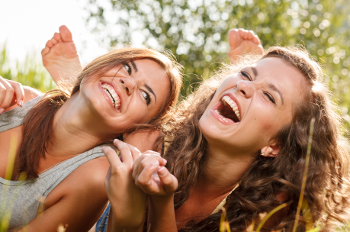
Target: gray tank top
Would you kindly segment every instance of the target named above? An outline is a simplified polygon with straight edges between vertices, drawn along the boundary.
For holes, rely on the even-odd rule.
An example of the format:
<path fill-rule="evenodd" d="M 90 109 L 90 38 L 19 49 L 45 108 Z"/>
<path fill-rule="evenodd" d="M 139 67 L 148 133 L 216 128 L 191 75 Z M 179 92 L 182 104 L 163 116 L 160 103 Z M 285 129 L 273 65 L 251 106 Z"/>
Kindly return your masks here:
<path fill-rule="evenodd" d="M 15 181 L 11 181 L 0 178 L 0 222 L 8 221 L 9 225 L 8 229 L 22 227 L 27 224 L 36 217 L 37 212 L 40 205 L 38 199 L 42 199 L 48 195 L 53 189 L 71 173 L 81 165 L 88 161 L 104 155 L 101 150 L 102 146 L 99 146 L 62 162 L 48 170 L 40 174 L 38 178 L 33 180 Z M 22 108 L 18 107 L 10 111 L 0 114 L 0 132 L 22 125 L 24 117 L 27 113 L 42 97 L 38 97 L 24 104 Z"/>

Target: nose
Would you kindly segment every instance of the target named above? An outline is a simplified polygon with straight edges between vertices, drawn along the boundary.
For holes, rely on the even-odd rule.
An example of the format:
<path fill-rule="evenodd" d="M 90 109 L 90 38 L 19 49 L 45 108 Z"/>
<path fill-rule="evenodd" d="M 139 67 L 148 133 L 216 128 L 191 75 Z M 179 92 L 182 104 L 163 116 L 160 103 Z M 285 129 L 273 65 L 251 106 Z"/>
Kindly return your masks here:
<path fill-rule="evenodd" d="M 125 90 L 127 94 L 128 95 L 132 95 L 132 94 L 134 91 L 136 85 L 133 79 L 129 78 L 120 78 L 119 80 L 122 86 Z"/>
<path fill-rule="evenodd" d="M 241 80 L 237 82 L 236 87 L 238 92 L 246 98 L 251 98 L 253 96 L 254 92 L 254 87 L 252 83 L 249 81 Z"/>

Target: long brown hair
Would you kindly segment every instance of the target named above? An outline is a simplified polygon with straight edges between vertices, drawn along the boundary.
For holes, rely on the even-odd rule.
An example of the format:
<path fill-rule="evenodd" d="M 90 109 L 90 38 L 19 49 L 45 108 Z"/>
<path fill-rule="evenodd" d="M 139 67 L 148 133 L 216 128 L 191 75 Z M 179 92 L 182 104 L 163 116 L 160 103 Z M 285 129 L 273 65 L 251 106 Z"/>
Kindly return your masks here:
<path fill-rule="evenodd" d="M 313 226 L 318 223 L 325 229 L 331 228 L 335 222 L 344 222 L 349 214 L 349 162 L 347 141 L 344 137 L 340 119 L 325 87 L 322 83 L 322 70 L 318 64 L 310 58 L 306 52 L 300 49 L 290 49 L 278 47 L 271 47 L 261 59 L 268 57 L 277 57 L 301 72 L 307 80 L 310 90 L 301 104 L 295 104 L 292 122 L 288 125 L 280 129 L 275 138 L 282 148 L 276 158 L 266 157 L 257 154 L 256 159 L 241 178 L 239 187 L 228 196 L 226 206 L 228 220 L 232 231 L 242 231 L 251 223 L 258 218 L 260 213 L 266 213 L 284 202 L 288 202 L 289 206 L 283 210 L 265 230 L 284 228 L 287 232 L 292 230 L 299 198 L 308 141 L 309 128 L 311 119 L 315 117 L 315 125 L 310 162 L 305 191 L 305 198 L 307 202 Z M 208 81 L 204 82 L 194 94 L 181 104 L 172 121 L 167 133 L 172 139 L 165 155 L 168 160 L 168 166 L 179 181 L 179 187 L 175 194 L 175 208 L 179 208 L 188 198 L 190 190 L 200 175 L 203 161 L 206 156 L 207 143 L 198 126 L 199 120 L 220 84 L 227 75 L 239 70 L 242 66 L 238 66 L 226 68 Z M 200 222 L 190 221 L 181 231 L 219 231 L 220 212 L 209 216 Z M 298 231 L 304 231 L 306 223 L 304 211 L 300 215 Z M 249 59 L 241 64 L 256 63 L 256 59 Z"/>
<path fill-rule="evenodd" d="M 130 129 L 153 127 L 159 127 L 163 120 L 169 117 L 167 112 L 176 105 L 182 81 L 182 72 L 181 67 L 170 54 L 163 54 L 151 49 L 143 48 L 125 48 L 114 50 L 94 60 L 86 66 L 77 78 L 76 82 L 70 93 L 57 89 L 47 92 L 43 98 L 30 110 L 24 119 L 23 141 L 21 145 L 18 159 L 19 165 L 19 172 L 26 172 L 28 178 L 38 178 L 37 170 L 40 158 L 45 157 L 45 153 L 48 146 L 51 141 L 50 138 L 53 132 L 52 126 L 53 120 L 55 114 L 62 104 L 80 89 L 80 85 L 83 81 L 98 77 L 117 65 L 139 59 L 149 59 L 155 61 L 165 70 L 170 82 L 169 94 L 158 114 L 149 121 L 136 127 L 136 125 L 130 125 Z"/>

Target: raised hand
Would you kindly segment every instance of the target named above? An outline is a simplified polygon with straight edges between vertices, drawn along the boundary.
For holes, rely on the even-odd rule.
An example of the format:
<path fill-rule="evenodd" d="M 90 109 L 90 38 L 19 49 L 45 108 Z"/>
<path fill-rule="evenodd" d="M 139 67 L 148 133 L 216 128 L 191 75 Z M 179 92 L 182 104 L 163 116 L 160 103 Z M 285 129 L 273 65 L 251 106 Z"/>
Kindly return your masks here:
<path fill-rule="evenodd" d="M 144 192 L 150 195 L 164 196 L 168 196 L 174 193 L 178 186 L 178 182 L 175 176 L 170 173 L 165 166 L 167 161 L 161 157 L 158 152 L 151 151 L 147 151 L 142 154 L 134 163 L 133 168 L 133 177 L 137 186 L 141 188 Z"/>
<path fill-rule="evenodd" d="M 47 69 L 56 84 L 65 83 L 73 83 L 78 74 L 82 71 L 82 69 L 78 54 L 70 30 L 66 26 L 62 25 L 59 29 L 59 33 L 55 33 L 53 37 L 49 40 L 47 42 L 44 48 L 41 53 L 44 67 Z"/>
<path fill-rule="evenodd" d="M 112 223 L 112 227 L 115 228 L 122 229 L 142 227 L 145 215 L 146 195 L 140 188 L 135 185 L 135 182 L 132 176 L 133 162 L 141 155 L 140 151 L 136 148 L 119 140 L 114 140 L 114 144 L 120 152 L 120 158 L 117 154 L 111 147 L 104 147 L 102 150 L 105 154 L 111 166 L 107 174 L 105 181 L 106 192 L 111 204 L 113 218 Z"/>
<path fill-rule="evenodd" d="M 242 55 L 247 54 L 261 55 L 265 52 L 261 44 L 260 40 L 257 35 L 255 35 L 253 31 L 249 31 L 242 29 L 231 29 L 229 32 L 229 46 L 230 46 L 228 54 L 230 61 L 230 63 L 235 63 Z"/>
<path fill-rule="evenodd" d="M 0 76 L 0 114 L 4 112 L 7 109 L 11 107 L 16 104 L 21 107 L 22 107 L 24 98 L 24 91 L 23 87 L 20 83 L 13 81 L 5 79 Z"/>

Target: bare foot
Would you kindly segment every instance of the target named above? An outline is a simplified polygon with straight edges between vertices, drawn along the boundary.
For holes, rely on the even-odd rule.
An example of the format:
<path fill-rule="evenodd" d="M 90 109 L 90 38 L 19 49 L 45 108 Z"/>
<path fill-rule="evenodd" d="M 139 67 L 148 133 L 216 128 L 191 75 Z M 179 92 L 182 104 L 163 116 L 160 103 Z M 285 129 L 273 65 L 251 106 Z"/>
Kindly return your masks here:
<path fill-rule="evenodd" d="M 230 60 L 231 63 L 235 63 L 242 55 L 250 53 L 253 54 L 258 55 L 262 55 L 264 52 L 264 50 L 259 39 L 257 35 L 255 35 L 253 31 L 249 31 L 242 29 L 231 29 L 229 32 L 229 44 L 230 48 L 228 53 Z"/>
<path fill-rule="evenodd" d="M 72 38 L 72 34 L 66 26 L 62 25 L 59 29 L 59 33 L 55 33 L 52 39 L 48 40 L 45 47 L 41 52 L 44 67 L 47 69 L 56 84 L 59 85 L 63 83 L 73 83 L 78 74 L 82 71 L 82 69 L 78 54 L 74 43 Z"/>

